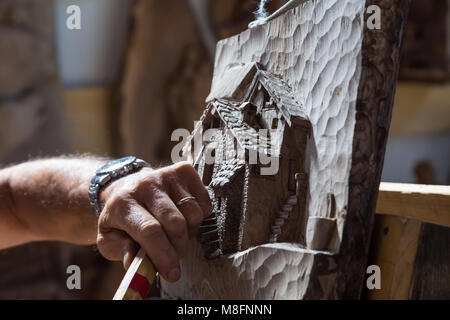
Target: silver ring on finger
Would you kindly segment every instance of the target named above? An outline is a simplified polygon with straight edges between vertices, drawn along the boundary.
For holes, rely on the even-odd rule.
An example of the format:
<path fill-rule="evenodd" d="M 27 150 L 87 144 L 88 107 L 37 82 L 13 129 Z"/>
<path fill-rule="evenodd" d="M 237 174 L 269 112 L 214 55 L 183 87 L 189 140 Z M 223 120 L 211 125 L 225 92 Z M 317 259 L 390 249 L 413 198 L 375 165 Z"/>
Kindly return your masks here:
<path fill-rule="evenodd" d="M 191 201 L 196 201 L 196 198 L 195 197 L 190 195 L 191 196 L 187 196 L 179 200 L 176 204 L 178 206 L 180 206 L 187 203 Z"/>

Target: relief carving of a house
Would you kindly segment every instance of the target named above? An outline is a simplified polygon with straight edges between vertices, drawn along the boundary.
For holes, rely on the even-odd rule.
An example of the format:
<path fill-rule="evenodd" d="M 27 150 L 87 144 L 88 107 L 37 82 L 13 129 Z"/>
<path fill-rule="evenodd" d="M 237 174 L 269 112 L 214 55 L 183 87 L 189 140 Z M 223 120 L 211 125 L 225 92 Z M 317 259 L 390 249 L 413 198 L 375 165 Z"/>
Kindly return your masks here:
<path fill-rule="evenodd" d="M 184 150 L 185 155 L 193 162 L 204 183 L 209 189 L 214 208 L 213 215 L 202 227 L 202 241 L 207 258 L 243 250 L 258 245 L 271 242 L 293 242 L 305 244 L 307 216 L 306 207 L 308 182 L 306 170 L 305 156 L 311 134 L 311 125 L 300 104 L 294 97 L 291 87 L 278 76 L 265 71 L 257 64 L 243 64 L 231 67 L 224 76 L 227 88 L 221 88 L 220 94 L 212 92 L 208 98 L 209 103 Z"/>

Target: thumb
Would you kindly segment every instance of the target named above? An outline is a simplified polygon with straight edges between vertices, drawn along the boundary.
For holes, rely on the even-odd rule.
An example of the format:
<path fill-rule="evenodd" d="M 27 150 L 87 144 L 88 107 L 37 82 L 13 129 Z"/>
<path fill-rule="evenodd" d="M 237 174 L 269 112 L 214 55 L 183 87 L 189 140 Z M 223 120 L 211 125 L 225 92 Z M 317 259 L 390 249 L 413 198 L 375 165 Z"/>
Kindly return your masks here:
<path fill-rule="evenodd" d="M 125 232 L 118 230 L 110 230 L 106 232 L 99 232 L 97 239 L 97 245 L 100 252 L 106 259 L 113 261 L 122 261 L 124 268 L 128 269 L 137 253 L 139 249 L 139 245 L 130 237 Z"/>

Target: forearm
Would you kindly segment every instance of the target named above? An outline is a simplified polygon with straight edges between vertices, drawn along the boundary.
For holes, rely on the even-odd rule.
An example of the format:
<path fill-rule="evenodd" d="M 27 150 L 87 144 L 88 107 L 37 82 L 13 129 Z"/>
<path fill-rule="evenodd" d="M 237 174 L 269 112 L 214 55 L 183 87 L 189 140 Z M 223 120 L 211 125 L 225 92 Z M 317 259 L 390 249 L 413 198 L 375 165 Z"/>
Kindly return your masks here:
<path fill-rule="evenodd" d="M 51 159 L 32 161 L 8 168 L 0 171 L 0 215 L 2 222 L 0 226 L 0 248 L 16 245 L 30 241 L 47 240 L 65 241 L 80 244 L 92 244 L 96 243 L 97 225 L 97 220 L 89 205 L 88 190 L 90 181 L 96 170 L 106 162 L 98 159 L 78 158 L 55 158 Z"/>
<path fill-rule="evenodd" d="M 141 245 L 152 261 L 160 274 L 168 281 L 176 281 L 180 275 L 179 261 L 186 253 L 189 236 L 196 235 L 202 220 L 211 215 L 212 205 L 208 193 L 195 169 L 188 162 L 182 162 L 158 169 L 144 167 L 110 183 L 101 193 L 100 199 L 105 204 L 98 220 L 90 206 L 88 192 L 91 179 L 97 170 L 105 164 L 107 160 L 80 158 L 55 158 L 29 162 L 5 169 L 0 170 L 0 249 L 32 241 L 45 240 L 64 241 L 79 244 L 97 244 L 103 256 L 111 260 L 122 260 L 127 267 Z M 180 199 L 193 198 L 188 203 L 179 203 Z"/>

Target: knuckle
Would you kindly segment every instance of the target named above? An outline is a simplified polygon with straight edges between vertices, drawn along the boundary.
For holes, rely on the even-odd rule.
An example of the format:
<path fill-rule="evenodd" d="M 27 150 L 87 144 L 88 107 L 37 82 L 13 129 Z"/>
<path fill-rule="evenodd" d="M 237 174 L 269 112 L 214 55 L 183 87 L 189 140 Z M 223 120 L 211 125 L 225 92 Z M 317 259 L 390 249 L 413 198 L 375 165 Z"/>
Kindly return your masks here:
<path fill-rule="evenodd" d="M 110 196 L 110 197 L 107 201 L 107 208 L 104 209 L 107 210 L 112 210 L 116 209 L 116 208 L 120 210 L 128 206 L 129 201 L 131 196 L 124 191 L 119 191 Z"/>
<path fill-rule="evenodd" d="M 145 192 L 150 192 L 154 194 L 158 193 L 160 190 L 164 191 L 167 189 L 168 183 L 171 180 L 170 173 L 160 169 L 160 170 L 153 171 L 152 173 L 144 178 L 142 182 L 142 190 L 145 190 Z"/>
<path fill-rule="evenodd" d="M 105 207 L 102 211 L 98 219 L 98 228 L 99 232 L 104 229 L 108 227 L 110 219 L 110 211 L 107 205 Z M 100 237 L 100 233 L 99 234 Z"/>
<path fill-rule="evenodd" d="M 97 236 L 97 242 L 96 240 L 98 248 L 100 249 L 106 246 L 107 245 L 107 241 L 104 236 L 100 233 Z"/>
<path fill-rule="evenodd" d="M 144 239 L 148 240 L 149 241 L 153 241 L 158 240 L 162 238 L 164 234 L 164 232 L 159 222 L 155 221 L 154 222 L 148 223 L 142 226 L 139 231 Z"/>
<path fill-rule="evenodd" d="M 181 215 L 175 214 L 171 214 L 167 216 L 166 220 L 167 226 L 166 228 L 175 236 L 180 237 L 184 236 L 184 235 L 186 231 L 186 224 L 185 220 Z"/>
<path fill-rule="evenodd" d="M 174 169 L 176 173 L 181 175 L 184 176 L 189 176 L 196 172 L 194 168 L 189 162 L 185 161 L 181 162 L 180 162 L 174 165 L 175 166 Z"/>
<path fill-rule="evenodd" d="M 190 171 L 195 170 L 190 162 L 186 161 L 181 161 L 176 164 L 179 171 L 180 170 L 185 170 Z"/>
<path fill-rule="evenodd" d="M 111 260 L 115 260 L 116 258 L 116 254 L 114 246 L 111 246 L 111 242 L 101 234 L 100 233 L 97 237 L 97 246 L 99 251 L 106 259 Z"/>
<path fill-rule="evenodd" d="M 200 209 L 196 210 L 195 214 L 192 214 L 188 220 L 190 228 L 191 227 L 197 227 L 202 223 L 203 219 L 203 211 L 199 208 Z"/>
<path fill-rule="evenodd" d="M 158 171 L 155 171 L 147 175 L 140 180 L 139 187 L 142 187 L 148 189 L 149 187 L 152 188 L 158 188 L 156 187 L 160 186 L 161 182 L 160 175 L 159 177 Z"/>

